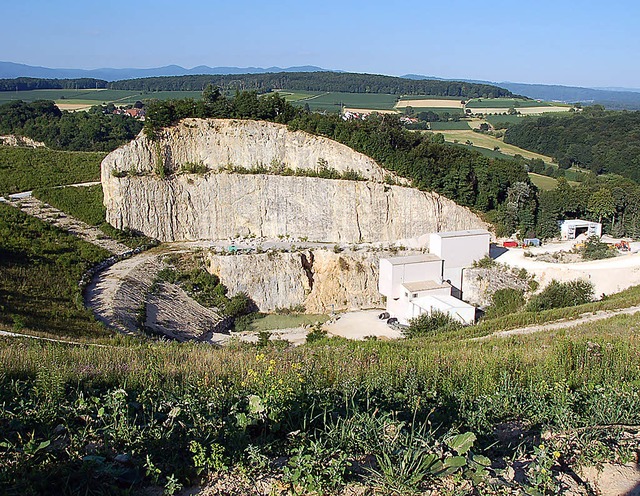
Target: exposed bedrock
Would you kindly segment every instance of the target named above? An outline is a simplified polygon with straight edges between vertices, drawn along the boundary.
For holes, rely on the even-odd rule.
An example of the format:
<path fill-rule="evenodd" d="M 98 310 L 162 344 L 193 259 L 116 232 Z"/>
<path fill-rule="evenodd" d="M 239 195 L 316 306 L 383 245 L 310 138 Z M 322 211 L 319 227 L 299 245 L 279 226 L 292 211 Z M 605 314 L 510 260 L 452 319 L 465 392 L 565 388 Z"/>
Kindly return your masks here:
<path fill-rule="evenodd" d="M 392 186 L 380 182 L 388 173 L 371 159 L 333 141 L 299 132 L 290 132 L 283 126 L 265 122 L 247 121 L 187 119 L 177 126 L 164 130 L 158 141 L 153 142 L 142 136 L 108 155 L 102 163 L 102 182 L 108 222 L 120 229 L 133 229 L 163 241 L 215 239 L 252 235 L 272 238 L 286 235 L 330 242 L 372 242 L 414 238 L 429 232 L 479 228 L 485 228 L 486 224 L 472 212 L 439 195 L 403 186 Z M 294 169 L 315 168 L 320 157 L 331 167 L 339 171 L 353 170 L 372 181 L 355 181 L 269 174 L 243 174 L 224 172 L 226 163 L 248 167 L 260 164 L 270 167 L 279 161 Z M 163 161 L 166 171 L 178 170 L 187 162 L 201 162 L 207 165 L 209 172 L 198 174 L 168 174 L 166 178 L 156 173 L 156 161 Z"/>
<path fill-rule="evenodd" d="M 362 181 L 330 180 L 308 177 L 248 174 L 210 173 L 194 177 L 182 175 L 164 179 L 152 176 L 116 178 L 103 184 L 108 222 L 118 229 L 130 228 L 163 241 L 214 239 L 253 235 L 271 238 L 288 235 L 317 241 L 353 242 L 391 241 L 417 237 L 428 232 L 481 228 L 486 226 L 477 215 L 441 196 L 409 188 Z"/>
<path fill-rule="evenodd" d="M 221 170 L 230 165 L 248 168 L 260 166 L 270 169 L 283 166 L 293 169 L 317 170 L 321 165 L 341 172 L 354 171 L 366 179 L 382 181 L 388 176 L 395 176 L 381 167 L 371 158 L 335 141 L 300 131 L 289 131 L 285 125 L 263 121 L 224 119 L 198 119 L 188 118 L 174 126 L 162 129 L 153 141 L 142 134 L 131 142 L 109 154 L 103 164 L 103 172 L 119 171 L 141 173 L 154 172 L 160 158 L 166 171 L 179 171 L 184 164 L 191 163 L 203 164 L 210 170 Z"/>
<path fill-rule="evenodd" d="M 380 258 L 392 256 L 391 252 L 384 251 L 366 252 L 344 252 L 340 253 L 319 249 L 293 253 L 272 253 L 237 255 L 225 255 L 209 254 L 207 259 L 208 271 L 219 276 L 221 281 L 229 290 L 229 294 L 244 292 L 250 296 L 261 311 L 268 312 L 281 308 L 290 308 L 302 305 L 308 313 L 320 313 L 368 308 L 384 308 L 383 296 L 378 292 L 378 263 Z M 403 256 L 414 252 L 402 252 Z"/>

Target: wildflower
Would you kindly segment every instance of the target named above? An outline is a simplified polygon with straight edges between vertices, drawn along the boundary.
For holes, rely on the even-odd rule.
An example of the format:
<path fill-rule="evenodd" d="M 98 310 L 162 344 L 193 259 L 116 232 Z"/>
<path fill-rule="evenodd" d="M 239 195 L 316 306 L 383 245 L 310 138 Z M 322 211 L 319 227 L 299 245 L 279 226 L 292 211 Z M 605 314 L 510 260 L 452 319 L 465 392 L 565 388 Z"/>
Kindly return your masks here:
<path fill-rule="evenodd" d="M 561 455 L 562 454 L 558 451 L 554 451 L 553 453 L 553 457 L 556 459 L 559 459 Z"/>

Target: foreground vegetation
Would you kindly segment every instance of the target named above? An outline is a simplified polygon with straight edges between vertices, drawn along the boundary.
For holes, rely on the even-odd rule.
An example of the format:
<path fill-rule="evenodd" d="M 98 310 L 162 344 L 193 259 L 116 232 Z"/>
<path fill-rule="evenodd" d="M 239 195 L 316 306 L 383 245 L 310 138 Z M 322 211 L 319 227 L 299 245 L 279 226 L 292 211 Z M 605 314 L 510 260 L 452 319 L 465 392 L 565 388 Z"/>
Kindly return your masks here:
<path fill-rule="evenodd" d="M 271 476 L 283 493 L 334 493 L 349 483 L 363 483 L 384 493 L 407 494 L 450 484 L 487 493 L 500 493 L 500 484 L 542 493 L 562 490 L 557 475 L 561 465 L 631 459 L 633 447 L 623 442 L 617 425 L 640 425 L 640 344 L 632 330 L 640 324 L 639 317 L 625 317 L 571 331 L 482 343 L 454 340 L 434 344 L 422 339 L 392 343 L 325 340 L 294 349 L 240 347 L 218 350 L 199 345 L 158 344 L 111 348 L 83 347 L 0 340 L 3 436 L 0 482 L 6 494 L 118 494 L 149 484 L 161 485 L 169 495 L 179 487 L 230 474 L 245 481 Z M 515 455 L 525 459 L 523 484 L 517 483 L 507 475 Z M 505 426 L 516 431 L 513 437 L 495 444 Z M 552 434 L 575 430 L 574 440 Z M 611 426 L 580 435 L 589 426 Z M 541 447 L 541 434 L 549 430 L 551 434 Z"/>

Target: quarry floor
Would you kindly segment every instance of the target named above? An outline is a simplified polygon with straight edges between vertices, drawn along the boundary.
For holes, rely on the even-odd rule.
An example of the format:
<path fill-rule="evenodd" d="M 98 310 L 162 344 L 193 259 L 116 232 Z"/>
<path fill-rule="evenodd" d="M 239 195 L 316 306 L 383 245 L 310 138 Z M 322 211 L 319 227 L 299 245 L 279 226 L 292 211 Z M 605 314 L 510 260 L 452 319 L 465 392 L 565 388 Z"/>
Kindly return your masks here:
<path fill-rule="evenodd" d="M 560 281 L 569 281 L 577 279 L 587 279 L 593 283 L 596 297 L 621 291 L 629 287 L 640 284 L 640 243 L 631 243 L 631 252 L 607 259 L 572 263 L 554 263 L 540 261 L 531 256 L 525 256 L 525 254 L 536 255 L 561 251 L 570 251 L 578 240 L 545 243 L 542 247 L 518 248 L 504 248 L 492 245 L 491 255 L 493 259 L 500 263 L 513 267 L 526 269 L 529 273 L 534 275 L 542 288 L 553 279 Z M 606 241 L 616 241 L 611 238 Z"/>

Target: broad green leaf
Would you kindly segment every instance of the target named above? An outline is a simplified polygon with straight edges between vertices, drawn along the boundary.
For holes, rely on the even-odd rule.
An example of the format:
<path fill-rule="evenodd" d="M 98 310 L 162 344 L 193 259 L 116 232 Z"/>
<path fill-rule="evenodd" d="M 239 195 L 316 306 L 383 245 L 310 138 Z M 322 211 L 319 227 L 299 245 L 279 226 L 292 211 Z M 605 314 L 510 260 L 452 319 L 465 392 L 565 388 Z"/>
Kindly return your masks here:
<path fill-rule="evenodd" d="M 460 455 L 463 455 L 467 453 L 477 438 L 476 438 L 475 434 L 471 432 L 466 433 L 457 435 L 450 438 L 446 440 L 446 444 Z"/>

